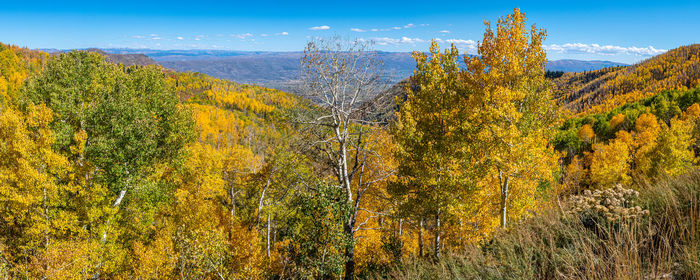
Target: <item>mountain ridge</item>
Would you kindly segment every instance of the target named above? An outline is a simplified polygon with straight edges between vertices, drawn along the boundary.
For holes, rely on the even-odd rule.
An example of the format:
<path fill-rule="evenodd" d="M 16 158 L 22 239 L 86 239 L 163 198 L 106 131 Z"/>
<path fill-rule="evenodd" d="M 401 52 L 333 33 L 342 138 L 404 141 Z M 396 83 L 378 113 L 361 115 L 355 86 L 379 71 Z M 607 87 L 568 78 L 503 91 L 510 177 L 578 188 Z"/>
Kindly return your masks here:
<path fill-rule="evenodd" d="M 167 50 L 145 49 L 115 48 L 100 49 L 109 56 L 118 55 L 130 55 L 141 54 L 147 56 L 164 67 L 181 72 L 199 72 L 215 77 L 229 80 L 240 83 L 255 84 L 286 91 L 293 92 L 298 92 L 298 79 L 300 68 L 300 60 L 303 56 L 303 52 L 299 51 L 278 52 L 272 51 L 204 50 Z M 386 79 L 391 86 L 410 76 L 415 68 L 415 62 L 411 52 L 397 52 L 377 51 L 385 65 Z M 563 59 L 549 61 L 546 70 L 570 72 L 590 71 L 613 66 L 626 66 L 627 64 L 612 61 Z"/>
<path fill-rule="evenodd" d="M 573 113 L 586 113 L 603 111 L 609 109 L 650 96 L 663 90 L 688 89 L 700 84 L 700 43 L 670 50 L 666 53 L 655 56 L 633 65 L 627 66 L 613 66 L 590 71 L 576 72 L 567 72 L 551 79 L 554 83 L 553 96 L 562 107 Z M 387 123 L 393 119 L 393 112 L 398 110 L 399 106 L 396 102 L 397 99 L 405 100 L 405 86 L 409 81 L 406 79 L 360 105 L 366 116 L 376 122 Z"/>
<path fill-rule="evenodd" d="M 553 80 L 555 85 L 554 96 L 563 107 L 574 113 L 596 113 L 608 110 L 655 94 L 665 90 L 683 90 L 692 88 L 700 84 L 700 44 L 693 44 L 673 49 L 630 66 L 606 68 L 588 72 L 576 73 L 566 73 Z"/>

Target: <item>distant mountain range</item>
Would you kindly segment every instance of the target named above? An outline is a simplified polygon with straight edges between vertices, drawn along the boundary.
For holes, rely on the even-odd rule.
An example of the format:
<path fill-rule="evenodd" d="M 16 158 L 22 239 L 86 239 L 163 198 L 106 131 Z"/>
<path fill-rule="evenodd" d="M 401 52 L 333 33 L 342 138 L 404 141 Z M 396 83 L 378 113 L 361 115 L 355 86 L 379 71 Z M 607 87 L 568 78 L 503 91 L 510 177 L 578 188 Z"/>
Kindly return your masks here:
<path fill-rule="evenodd" d="M 546 70 L 551 71 L 576 72 L 591 71 L 600 69 L 604 68 L 620 66 L 628 66 L 628 64 L 621 63 L 609 61 L 592 60 L 592 61 L 577 60 L 567 59 L 557 60 L 549 61 L 546 67 Z"/>
<path fill-rule="evenodd" d="M 630 66 L 612 67 L 619 64 L 602 61 L 585 61 L 561 60 L 549 62 L 549 69 L 583 69 L 578 72 L 559 73 L 551 78 L 553 82 L 553 96 L 562 107 L 573 113 L 598 113 L 613 109 L 630 102 L 634 102 L 666 90 L 683 89 L 692 89 L 700 84 L 700 43 L 673 49 Z M 361 104 L 366 119 L 381 122 L 392 122 L 395 113 L 399 108 L 396 100 L 405 100 L 408 80 L 406 79 Z M 602 67 L 596 70 L 588 67 Z"/>
<path fill-rule="evenodd" d="M 107 58 L 110 61 L 117 64 L 123 64 L 127 66 L 136 65 L 149 65 L 158 64 L 158 63 L 146 55 L 140 52 L 130 53 L 121 53 L 109 52 L 99 49 L 95 48 L 83 49 L 91 52 L 96 52 L 101 54 Z M 46 49 L 38 49 L 41 51 L 53 54 L 62 53 L 68 50 Z"/>
<path fill-rule="evenodd" d="M 650 58 L 628 67 L 616 67 L 576 73 L 565 73 L 559 77 L 554 79 L 555 89 L 554 88 L 555 97 L 565 108 L 576 113 L 598 113 L 610 110 L 624 104 L 652 96 L 664 90 L 683 89 L 691 89 L 700 84 L 700 43 L 676 48 L 659 55 Z"/>
<path fill-rule="evenodd" d="M 163 50 L 141 49 L 101 49 L 113 62 L 133 63 L 141 62 L 151 64 L 152 62 L 141 57 L 132 57 L 136 55 L 146 56 L 162 66 L 181 72 L 191 71 L 204 73 L 215 77 L 231 80 L 239 83 L 256 84 L 291 92 L 296 92 L 300 68 L 300 60 L 303 56 L 303 52 L 272 52 L 250 51 L 200 50 Z M 410 76 L 415 68 L 415 62 L 410 52 L 378 52 L 384 63 L 387 83 L 394 84 Z M 627 64 L 607 61 L 555 60 L 548 63 L 547 70 L 553 71 L 576 72 L 595 70 L 615 66 L 623 66 Z"/>

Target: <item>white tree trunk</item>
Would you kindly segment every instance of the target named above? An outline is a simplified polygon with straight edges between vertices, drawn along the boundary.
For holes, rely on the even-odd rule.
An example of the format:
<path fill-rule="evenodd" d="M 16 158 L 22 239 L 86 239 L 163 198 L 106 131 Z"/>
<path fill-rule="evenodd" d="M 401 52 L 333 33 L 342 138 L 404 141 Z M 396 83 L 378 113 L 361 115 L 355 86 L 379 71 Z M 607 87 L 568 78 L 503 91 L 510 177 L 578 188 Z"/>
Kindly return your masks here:
<path fill-rule="evenodd" d="M 499 179 L 501 191 L 501 227 L 505 229 L 507 226 L 507 209 L 508 205 L 509 185 L 509 179 L 508 177 L 503 175 L 502 171 L 499 170 Z"/>

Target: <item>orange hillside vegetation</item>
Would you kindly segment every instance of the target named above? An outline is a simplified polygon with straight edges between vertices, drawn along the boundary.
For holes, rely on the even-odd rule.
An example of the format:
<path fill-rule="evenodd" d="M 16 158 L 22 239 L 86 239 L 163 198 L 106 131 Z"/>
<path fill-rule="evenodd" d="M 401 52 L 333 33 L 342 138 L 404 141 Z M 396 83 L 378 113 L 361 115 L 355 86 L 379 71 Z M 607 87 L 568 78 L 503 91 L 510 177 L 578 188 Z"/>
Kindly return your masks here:
<path fill-rule="evenodd" d="M 690 89 L 700 84 L 700 43 L 677 48 L 634 65 L 626 67 L 616 67 L 578 73 L 566 73 L 555 80 L 555 98 L 567 109 L 575 113 L 598 113 L 610 110 L 621 105 L 648 97 L 665 90 L 681 90 Z"/>

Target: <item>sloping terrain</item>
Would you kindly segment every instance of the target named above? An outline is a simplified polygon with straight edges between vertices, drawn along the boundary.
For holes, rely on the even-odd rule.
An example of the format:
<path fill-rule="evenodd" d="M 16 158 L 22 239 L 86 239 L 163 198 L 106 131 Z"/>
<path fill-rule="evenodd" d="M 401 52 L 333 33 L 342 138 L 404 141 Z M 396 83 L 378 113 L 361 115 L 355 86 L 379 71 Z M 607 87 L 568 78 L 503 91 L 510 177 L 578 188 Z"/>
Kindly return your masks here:
<path fill-rule="evenodd" d="M 394 113 L 399 109 L 398 100 L 405 100 L 406 96 L 406 92 L 405 89 L 409 82 L 409 79 L 404 79 L 373 98 L 359 105 L 362 113 L 365 119 L 382 123 L 387 123 L 394 119 Z"/>
<path fill-rule="evenodd" d="M 158 63 L 149 57 L 144 54 L 120 54 L 108 53 L 99 49 L 89 49 L 86 51 L 96 52 L 104 56 L 113 63 L 118 64 L 123 64 L 124 66 L 139 65 L 154 65 Z"/>
<path fill-rule="evenodd" d="M 574 113 L 597 113 L 607 111 L 625 104 L 646 98 L 665 90 L 680 90 L 691 89 L 700 84 L 700 44 L 695 44 L 674 49 L 631 66 L 613 66 L 591 71 L 555 73 L 553 80 L 554 84 L 554 98 L 566 109 Z M 404 88 L 407 80 L 404 80 L 372 99 L 362 104 L 361 108 L 366 108 L 366 116 L 375 121 L 386 122 L 393 118 L 393 112 L 398 109 L 396 98 L 405 98 Z M 549 64 L 555 64 L 562 61 L 554 61 Z"/>
<path fill-rule="evenodd" d="M 590 71 L 596 70 L 604 68 L 622 66 L 627 66 L 627 64 L 616 62 L 595 60 L 587 61 L 581 60 L 563 59 L 561 60 L 553 60 L 548 62 L 546 66 L 546 70 L 551 71 L 575 72 Z"/>
<path fill-rule="evenodd" d="M 677 90 L 691 89 L 700 83 L 700 43 L 677 48 L 628 67 L 620 67 L 606 68 L 594 71 L 577 73 L 566 73 L 555 80 L 555 96 L 565 108 L 575 113 L 594 113 L 606 111 L 622 105 L 648 97 L 664 90 Z"/>
<path fill-rule="evenodd" d="M 300 60 L 303 56 L 303 52 L 270 52 L 248 51 L 202 50 L 160 50 L 138 49 L 104 49 L 108 56 L 124 56 L 136 54 L 146 55 L 165 67 L 181 72 L 200 72 L 218 78 L 230 80 L 240 83 L 257 84 L 290 92 L 298 91 L 298 80 L 300 68 Z M 415 67 L 415 62 L 410 52 L 380 52 L 379 55 L 383 61 L 386 74 L 386 80 L 393 84 L 411 76 Z M 589 71 L 626 64 L 608 61 L 555 60 L 548 63 L 547 70 L 568 72 L 573 71 Z"/>

